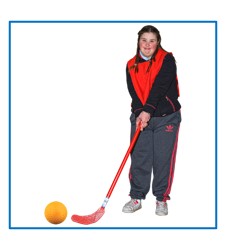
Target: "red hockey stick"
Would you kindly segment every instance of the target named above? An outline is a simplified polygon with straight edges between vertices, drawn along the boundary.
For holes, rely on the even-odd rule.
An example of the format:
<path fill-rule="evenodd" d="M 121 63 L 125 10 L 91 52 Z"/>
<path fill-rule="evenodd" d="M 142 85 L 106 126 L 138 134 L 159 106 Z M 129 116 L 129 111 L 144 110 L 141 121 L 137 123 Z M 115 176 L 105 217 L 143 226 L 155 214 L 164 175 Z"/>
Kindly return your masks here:
<path fill-rule="evenodd" d="M 81 224 L 88 225 L 96 222 L 104 215 L 105 211 L 105 208 L 111 195 L 116 184 L 121 173 L 132 150 L 136 142 L 139 135 L 141 129 L 140 125 L 139 125 L 132 139 L 129 147 L 121 164 L 116 175 L 108 192 L 105 199 L 104 200 L 102 205 L 97 211 L 92 214 L 84 216 L 74 215 L 73 214 L 71 218 L 73 222 L 76 222 Z"/>

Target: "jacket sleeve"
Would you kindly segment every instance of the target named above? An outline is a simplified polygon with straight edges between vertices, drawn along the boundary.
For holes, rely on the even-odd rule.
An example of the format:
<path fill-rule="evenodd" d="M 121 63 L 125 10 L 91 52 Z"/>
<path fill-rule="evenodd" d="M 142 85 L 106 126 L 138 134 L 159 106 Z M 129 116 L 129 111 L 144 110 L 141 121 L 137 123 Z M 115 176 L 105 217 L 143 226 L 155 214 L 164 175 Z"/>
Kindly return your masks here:
<path fill-rule="evenodd" d="M 131 103 L 132 108 L 132 112 L 136 115 L 136 118 L 143 110 L 143 105 L 136 93 L 136 92 L 133 85 L 131 77 L 129 73 L 128 67 L 126 65 L 126 73 L 127 85 L 129 93 L 132 99 L 132 105 Z"/>
<path fill-rule="evenodd" d="M 150 113 L 152 117 L 154 113 L 160 99 L 164 97 L 168 90 L 171 84 L 176 77 L 176 65 L 175 60 L 172 54 L 167 54 L 164 59 L 160 71 L 155 79 L 154 83 L 151 90 L 146 102 L 143 108 L 143 111 Z"/>

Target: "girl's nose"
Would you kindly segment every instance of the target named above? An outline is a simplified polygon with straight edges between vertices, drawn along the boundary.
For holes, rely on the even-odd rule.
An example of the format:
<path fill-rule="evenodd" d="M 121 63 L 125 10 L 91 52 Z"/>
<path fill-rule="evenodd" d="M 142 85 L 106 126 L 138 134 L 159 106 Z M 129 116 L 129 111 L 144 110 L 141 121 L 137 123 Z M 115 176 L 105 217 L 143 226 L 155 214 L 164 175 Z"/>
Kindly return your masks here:
<path fill-rule="evenodd" d="M 150 42 L 146 42 L 146 46 L 149 46 L 150 44 Z"/>

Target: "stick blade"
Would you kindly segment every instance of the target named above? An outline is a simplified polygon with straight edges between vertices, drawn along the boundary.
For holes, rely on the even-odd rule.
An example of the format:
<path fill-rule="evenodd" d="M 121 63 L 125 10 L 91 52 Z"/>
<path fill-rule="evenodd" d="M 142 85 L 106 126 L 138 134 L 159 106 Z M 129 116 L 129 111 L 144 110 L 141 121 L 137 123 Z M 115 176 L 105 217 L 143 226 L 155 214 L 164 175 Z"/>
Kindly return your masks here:
<path fill-rule="evenodd" d="M 71 219 L 73 220 L 71 221 L 82 224 L 87 225 L 94 223 L 95 223 L 103 216 L 105 212 L 105 208 L 104 207 L 100 207 L 97 211 L 90 215 L 83 216 L 77 215 L 72 215 Z"/>

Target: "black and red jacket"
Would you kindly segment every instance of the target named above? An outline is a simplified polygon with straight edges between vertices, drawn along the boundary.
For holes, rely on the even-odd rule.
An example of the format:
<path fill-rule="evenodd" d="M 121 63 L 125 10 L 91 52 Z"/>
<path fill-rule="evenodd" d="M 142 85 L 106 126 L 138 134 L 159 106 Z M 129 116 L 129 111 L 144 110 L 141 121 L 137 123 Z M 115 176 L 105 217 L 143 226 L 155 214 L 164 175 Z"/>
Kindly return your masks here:
<path fill-rule="evenodd" d="M 143 111 L 150 113 L 152 117 L 159 117 L 167 115 L 180 110 L 181 106 L 178 100 L 179 95 L 179 91 L 177 75 L 176 66 L 175 60 L 172 54 L 167 52 L 160 48 L 159 49 L 155 57 L 155 59 L 151 59 L 152 63 L 150 70 L 147 72 L 150 60 L 147 61 L 141 58 L 139 59 L 138 68 L 138 72 L 135 71 L 135 68 L 131 68 L 135 63 L 135 56 L 128 61 L 126 71 L 127 79 L 127 83 L 128 89 L 132 99 L 132 112 L 137 116 Z"/>

